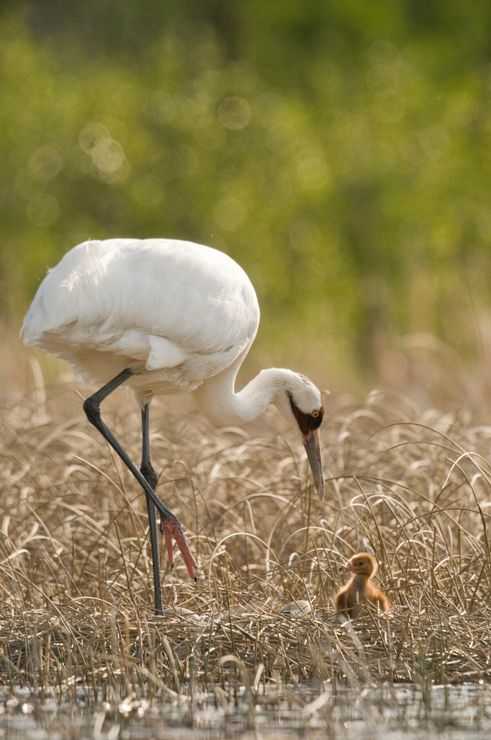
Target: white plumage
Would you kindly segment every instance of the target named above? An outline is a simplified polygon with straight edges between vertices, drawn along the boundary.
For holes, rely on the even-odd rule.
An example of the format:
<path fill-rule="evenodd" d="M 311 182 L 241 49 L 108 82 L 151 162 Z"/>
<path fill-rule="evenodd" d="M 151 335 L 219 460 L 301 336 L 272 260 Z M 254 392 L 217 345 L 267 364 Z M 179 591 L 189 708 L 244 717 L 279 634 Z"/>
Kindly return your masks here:
<path fill-rule="evenodd" d="M 136 387 L 149 388 L 154 394 L 193 390 L 207 378 L 229 367 L 254 339 L 259 321 L 259 308 L 253 286 L 244 271 L 228 256 L 217 250 L 187 242 L 163 239 L 132 240 L 128 239 L 84 242 L 69 251 L 42 282 L 24 322 L 22 333 L 25 344 L 39 346 L 66 359 L 86 375 L 104 383 L 127 366 L 139 372 L 128 382 Z"/>
<path fill-rule="evenodd" d="M 88 417 L 119 454 L 146 491 L 149 508 L 157 611 L 159 611 L 157 549 L 151 516 L 154 503 L 162 515 L 161 530 L 165 534 L 170 561 L 173 553 L 168 540 L 174 536 L 182 551 L 192 576 L 195 566 L 175 517 L 155 495 L 156 476 L 151 465 L 148 441 L 148 407 L 153 395 L 192 391 L 205 414 L 218 425 L 241 424 L 256 418 L 270 403 L 275 403 L 284 416 L 297 423 L 302 435 L 319 493 L 324 495 L 318 432 L 323 413 L 320 392 L 306 377 L 287 369 L 265 369 L 240 391 L 235 390 L 235 381 L 239 368 L 256 335 L 260 315 L 256 294 L 248 276 L 236 262 L 220 251 L 194 243 L 168 239 L 111 239 L 104 241 L 87 241 L 71 249 L 43 280 L 26 315 L 21 333 L 25 344 L 51 351 L 69 361 L 79 372 L 105 385 L 85 402 L 84 407 Z M 100 418 L 99 403 L 123 382 L 133 387 L 142 408 L 142 468 L 139 472 Z"/>

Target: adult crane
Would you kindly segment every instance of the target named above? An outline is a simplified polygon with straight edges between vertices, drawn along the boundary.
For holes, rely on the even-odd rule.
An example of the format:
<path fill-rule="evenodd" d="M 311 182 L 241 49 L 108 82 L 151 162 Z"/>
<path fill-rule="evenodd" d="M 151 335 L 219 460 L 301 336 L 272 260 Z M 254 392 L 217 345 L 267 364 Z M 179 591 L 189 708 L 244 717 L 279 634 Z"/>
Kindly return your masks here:
<path fill-rule="evenodd" d="M 151 462 L 149 438 L 149 408 L 153 395 L 192 392 L 205 415 L 218 426 L 242 425 L 256 418 L 272 403 L 299 428 L 319 495 L 323 497 L 324 487 L 318 429 L 324 416 L 320 391 L 308 378 L 291 370 L 274 368 L 263 370 L 240 391 L 235 390 L 236 375 L 257 333 L 260 313 L 255 290 L 244 270 L 226 254 L 210 247 L 173 239 L 117 239 L 86 241 L 72 248 L 44 278 L 25 317 L 21 332 L 25 345 L 41 347 L 67 360 L 84 376 L 101 384 L 100 389 L 84 401 L 83 407 L 88 419 L 99 431 L 123 461 L 145 491 L 148 512 L 156 614 L 162 614 L 158 537 L 155 506 L 160 514 L 160 531 L 164 536 L 169 564 L 173 566 L 173 540 L 178 545 L 191 578 L 196 578 L 196 564 L 186 542 L 179 520 L 156 494 L 157 476 Z M 139 470 L 101 416 L 100 403 L 123 383 L 133 388 L 141 410 L 142 454 Z"/>

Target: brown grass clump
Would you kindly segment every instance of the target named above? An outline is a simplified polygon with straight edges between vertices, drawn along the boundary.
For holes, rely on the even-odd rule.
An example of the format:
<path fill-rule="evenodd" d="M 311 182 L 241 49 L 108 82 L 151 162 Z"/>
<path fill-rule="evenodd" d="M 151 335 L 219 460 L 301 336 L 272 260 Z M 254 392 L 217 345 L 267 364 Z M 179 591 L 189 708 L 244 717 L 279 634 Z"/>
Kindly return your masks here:
<path fill-rule="evenodd" d="M 128 712 L 157 696 L 175 703 L 187 697 L 186 713 L 193 713 L 199 692 L 210 692 L 218 705 L 229 692 L 242 692 L 248 727 L 259 702 L 284 700 L 293 685 L 308 685 L 318 693 L 293 700 L 310 707 L 325 691 L 410 681 L 420 687 L 490 679 L 491 609 L 489 599 L 491 584 L 489 526 L 491 426 L 474 426 L 467 414 L 417 410 L 406 400 L 374 391 L 362 403 L 342 396 L 328 401 L 322 435 L 327 474 L 325 503 L 313 491 L 298 441 L 264 429 L 216 431 L 195 411 L 171 413 L 157 403 L 152 420 L 153 461 L 161 473 L 158 492 L 180 517 L 200 567 L 199 584 L 190 583 L 179 555 L 174 572 L 164 572 L 163 591 L 167 612 L 163 618 L 153 616 L 144 493 L 85 420 L 73 385 L 51 387 L 47 397 L 40 381 L 32 393 L 16 391 L 4 403 L 1 431 L 0 586 L 1 684 L 12 689 L 21 685 L 62 700 L 83 692 L 88 702 L 129 700 Z M 370 613 L 359 621 L 343 623 L 335 618 L 331 599 L 346 575 L 339 570 L 353 553 L 367 548 L 375 553 L 379 566 L 378 579 L 393 605 L 388 617 Z M 136 459 L 139 455 L 139 413 L 134 403 L 119 396 L 102 411 Z M 276 699 L 264 689 L 275 686 Z M 284 609 L 289 601 L 301 607 Z"/>

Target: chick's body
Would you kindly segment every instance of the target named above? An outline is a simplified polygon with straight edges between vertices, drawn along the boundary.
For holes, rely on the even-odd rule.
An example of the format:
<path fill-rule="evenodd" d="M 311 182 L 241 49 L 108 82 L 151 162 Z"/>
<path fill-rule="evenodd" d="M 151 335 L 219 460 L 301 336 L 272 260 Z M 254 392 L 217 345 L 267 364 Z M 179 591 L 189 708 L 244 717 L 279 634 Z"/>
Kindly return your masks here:
<path fill-rule="evenodd" d="M 368 602 L 379 608 L 386 613 L 390 607 L 390 602 L 387 596 L 373 584 L 372 579 L 377 570 L 377 564 L 375 559 L 370 553 L 358 553 L 353 556 L 348 563 L 347 567 L 353 574 L 347 583 L 337 593 L 335 599 L 336 614 L 351 618 L 355 618 L 361 615 L 364 607 Z"/>

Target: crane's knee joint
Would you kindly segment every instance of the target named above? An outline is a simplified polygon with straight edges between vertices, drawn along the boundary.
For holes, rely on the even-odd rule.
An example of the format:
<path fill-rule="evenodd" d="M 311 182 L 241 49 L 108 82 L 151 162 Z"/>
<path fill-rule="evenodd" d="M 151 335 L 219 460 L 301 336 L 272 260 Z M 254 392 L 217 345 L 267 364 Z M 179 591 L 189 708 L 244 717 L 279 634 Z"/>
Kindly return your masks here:
<path fill-rule="evenodd" d="M 100 419 L 100 405 L 98 401 L 92 396 L 84 401 L 83 405 L 83 409 L 89 421 L 93 422 Z"/>
<path fill-rule="evenodd" d="M 140 470 L 142 474 L 154 491 L 155 491 L 158 481 L 158 477 L 151 463 L 144 462 L 146 463 L 142 463 Z"/>

